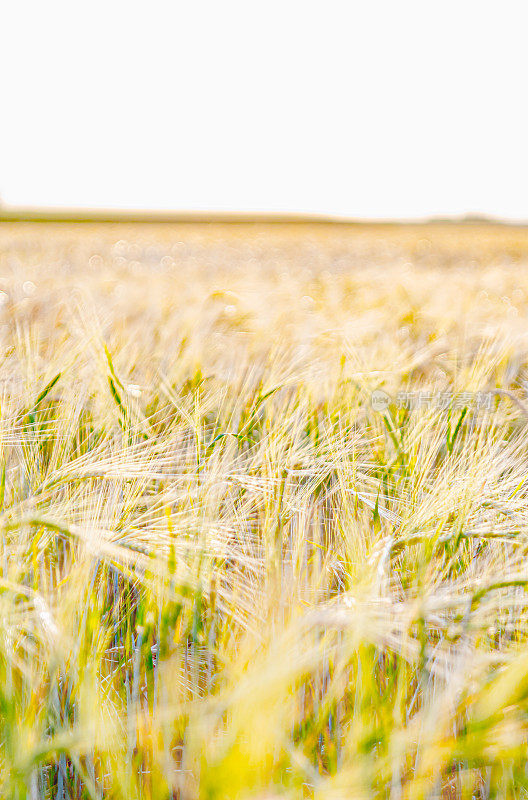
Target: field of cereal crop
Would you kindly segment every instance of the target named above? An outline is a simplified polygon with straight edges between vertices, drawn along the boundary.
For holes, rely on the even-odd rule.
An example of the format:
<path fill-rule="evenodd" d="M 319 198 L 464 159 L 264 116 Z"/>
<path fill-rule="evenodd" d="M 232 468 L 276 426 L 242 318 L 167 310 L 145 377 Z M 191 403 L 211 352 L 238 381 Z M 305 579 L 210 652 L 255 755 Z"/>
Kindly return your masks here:
<path fill-rule="evenodd" d="M 520 798 L 528 795 L 528 228 L 473 223 L 432 225 L 3 223 L 0 236 L 0 796 L 17 800 L 123 798 L 198 800 Z"/>

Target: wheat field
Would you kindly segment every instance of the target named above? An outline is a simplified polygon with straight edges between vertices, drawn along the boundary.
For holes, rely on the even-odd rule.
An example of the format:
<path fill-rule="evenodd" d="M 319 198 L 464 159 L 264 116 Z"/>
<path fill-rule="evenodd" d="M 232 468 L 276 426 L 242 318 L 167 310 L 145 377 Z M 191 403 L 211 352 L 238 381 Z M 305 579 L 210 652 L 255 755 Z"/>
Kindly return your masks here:
<path fill-rule="evenodd" d="M 528 229 L 481 224 L 412 226 L 236 224 L 2 224 L 0 228 L 0 797 L 13 799 L 278 800 L 285 797 L 330 800 L 528 797 Z"/>

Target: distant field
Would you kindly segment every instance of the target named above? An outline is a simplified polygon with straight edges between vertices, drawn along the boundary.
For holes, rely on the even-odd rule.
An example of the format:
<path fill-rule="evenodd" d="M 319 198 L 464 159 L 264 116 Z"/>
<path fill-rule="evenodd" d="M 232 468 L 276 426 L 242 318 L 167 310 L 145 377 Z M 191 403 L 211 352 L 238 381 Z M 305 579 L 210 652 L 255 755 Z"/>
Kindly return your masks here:
<path fill-rule="evenodd" d="M 207 800 L 505 798 L 528 797 L 528 228 L 481 224 L 379 225 L 196 223 L 174 224 L 1 222 L 0 235 L 0 798 L 94 798 Z"/>

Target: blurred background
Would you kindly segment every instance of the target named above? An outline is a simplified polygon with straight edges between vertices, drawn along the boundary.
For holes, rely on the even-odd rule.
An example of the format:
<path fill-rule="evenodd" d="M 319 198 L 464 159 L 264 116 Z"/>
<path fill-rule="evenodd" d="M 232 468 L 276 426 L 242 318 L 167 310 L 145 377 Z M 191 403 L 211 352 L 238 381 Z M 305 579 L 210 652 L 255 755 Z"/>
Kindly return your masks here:
<path fill-rule="evenodd" d="M 0 64 L 2 72 L 2 124 L 0 128 L 0 197 L 4 206 L 302 214 L 318 214 L 365 219 L 482 215 L 512 220 L 528 220 L 527 118 L 525 96 L 528 57 L 525 40 L 528 15 L 525 2 L 482 3 L 469 0 L 426 3 L 410 0 L 399 2 L 240 2 L 152 2 L 147 5 L 95 0 L 89 3 L 53 1 L 4 4 L 0 29 Z"/>

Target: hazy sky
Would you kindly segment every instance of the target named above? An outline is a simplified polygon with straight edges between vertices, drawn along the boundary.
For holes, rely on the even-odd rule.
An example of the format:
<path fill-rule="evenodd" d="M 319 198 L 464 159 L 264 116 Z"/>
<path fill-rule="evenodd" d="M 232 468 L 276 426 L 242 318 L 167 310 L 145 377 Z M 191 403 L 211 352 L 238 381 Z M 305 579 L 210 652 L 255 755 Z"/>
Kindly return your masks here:
<path fill-rule="evenodd" d="M 357 217 L 413 217 L 434 214 L 484 213 L 528 220 L 528 26 L 528 2 L 372 0 L 310 2 L 306 0 L 147 2 L 41 0 L 5 3 L 0 14 L 1 121 L 0 128 L 0 196 L 5 204 L 206 210 L 317 212 Z"/>

